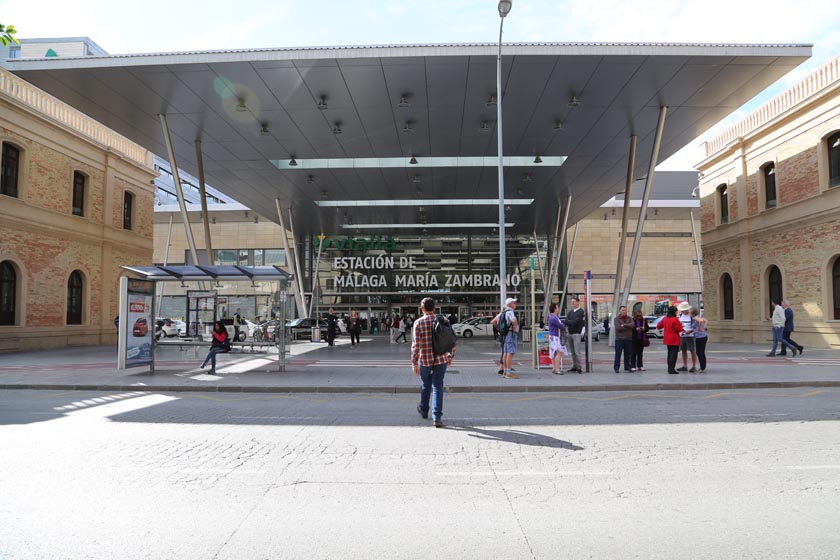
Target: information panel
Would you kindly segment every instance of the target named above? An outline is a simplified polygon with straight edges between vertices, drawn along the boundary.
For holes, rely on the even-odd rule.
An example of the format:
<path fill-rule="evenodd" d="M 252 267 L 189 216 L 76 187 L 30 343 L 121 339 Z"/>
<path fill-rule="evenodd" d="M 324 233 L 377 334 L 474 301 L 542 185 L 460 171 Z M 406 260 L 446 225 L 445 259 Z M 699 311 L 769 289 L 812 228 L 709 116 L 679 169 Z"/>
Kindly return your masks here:
<path fill-rule="evenodd" d="M 144 280 L 127 278 L 123 277 L 120 281 L 119 347 L 118 368 L 123 369 L 144 366 L 149 366 L 153 369 L 153 346 L 155 327 L 153 303 L 155 287 L 153 282 Z"/>

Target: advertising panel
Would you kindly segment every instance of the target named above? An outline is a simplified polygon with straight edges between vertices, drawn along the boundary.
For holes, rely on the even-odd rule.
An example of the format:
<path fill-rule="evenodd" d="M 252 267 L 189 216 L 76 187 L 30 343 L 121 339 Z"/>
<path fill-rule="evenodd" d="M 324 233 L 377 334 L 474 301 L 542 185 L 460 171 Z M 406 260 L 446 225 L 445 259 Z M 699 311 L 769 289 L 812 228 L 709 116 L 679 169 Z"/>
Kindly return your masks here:
<path fill-rule="evenodd" d="M 538 369 L 545 367 L 551 367 L 552 363 L 549 352 L 549 335 L 548 331 L 537 331 L 536 336 L 536 341 L 538 360 Z"/>
<path fill-rule="evenodd" d="M 153 309 L 154 293 L 154 283 L 149 281 L 126 278 L 122 278 L 120 288 L 119 345 L 119 362 L 118 367 L 122 369 L 153 365 L 153 345 L 155 326 Z"/>

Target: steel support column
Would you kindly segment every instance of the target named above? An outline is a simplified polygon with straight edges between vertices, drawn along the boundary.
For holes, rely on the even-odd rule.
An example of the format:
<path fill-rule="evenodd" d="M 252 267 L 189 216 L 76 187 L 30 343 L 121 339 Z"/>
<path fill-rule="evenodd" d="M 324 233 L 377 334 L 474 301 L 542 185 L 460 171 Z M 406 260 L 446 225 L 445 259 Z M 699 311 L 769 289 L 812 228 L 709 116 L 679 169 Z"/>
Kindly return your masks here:
<path fill-rule="evenodd" d="M 207 261 L 209 265 L 213 266 L 215 262 L 214 254 L 212 248 L 211 238 L 209 224 L 209 216 L 207 202 L 203 162 L 203 158 L 200 139 L 196 139 L 195 144 L 198 172 L 198 177 L 202 211 L 205 240 L 205 246 L 207 254 Z"/>
<path fill-rule="evenodd" d="M 279 199 L 275 199 L 276 207 L 281 227 L 281 240 L 287 256 L 286 259 L 289 267 L 293 269 L 292 273 L 295 277 L 296 283 L 299 272 L 296 268 L 294 259 L 289 248 L 287 230 L 285 220 Z M 301 317 L 307 317 L 303 299 L 303 294 L 301 294 L 299 289 L 296 289 L 296 301 L 300 318 Z"/>
<path fill-rule="evenodd" d="M 565 244 L 569 214 L 572 196 L 569 192 L 566 199 L 565 207 L 563 211 L 562 230 L 560 234 L 559 244 L 555 234 L 555 242 L 554 253 L 552 258 L 553 262 L 549 272 L 549 281 L 543 311 L 543 317 L 547 318 L 549 313 L 548 309 L 552 299 L 556 277 L 559 272 L 559 261 L 562 253 L 562 249 Z"/>
<path fill-rule="evenodd" d="M 697 236 L 693 209 L 690 209 L 690 219 L 694 244 L 698 273 L 700 289 L 698 305 L 698 310 L 702 310 L 704 291 L 704 282 L 699 243 Z"/>
<path fill-rule="evenodd" d="M 637 139 L 636 135 L 632 135 L 630 139 L 630 149 L 626 180 L 619 246 L 614 287 L 611 317 L 617 317 L 619 305 L 618 303 L 620 290 L 626 241 L 626 233 L 629 216 L 630 200 L 632 188 Z M 615 329 L 610 329 L 609 333 L 608 342 L 609 346 L 614 346 L 615 336 Z"/>
<path fill-rule="evenodd" d="M 533 233 L 534 244 L 537 262 L 539 269 L 540 278 L 542 279 L 543 283 L 543 289 L 545 294 L 545 278 L 543 264 L 543 260 L 540 254 L 539 249 L 538 240 L 537 235 L 535 230 Z"/>
<path fill-rule="evenodd" d="M 299 253 L 297 246 L 297 237 L 293 219 L 293 213 L 291 207 L 289 210 L 289 225 L 293 241 L 295 243 L 294 258 L 294 262 L 296 270 L 295 276 L 296 280 L 297 291 L 299 295 L 300 304 L 303 309 L 306 309 L 305 303 L 304 286 L 303 277 L 300 264 Z"/>
<path fill-rule="evenodd" d="M 571 249 L 569 255 L 569 260 L 565 277 L 561 296 L 559 302 L 561 306 L 567 294 L 567 290 L 571 271 L 572 267 L 577 236 L 579 228 L 580 222 L 576 222 L 574 230 Z"/>
<path fill-rule="evenodd" d="M 185 200 L 183 194 L 179 173 L 167 123 L 166 117 L 162 112 L 159 116 L 172 173 L 174 183 L 189 249 L 194 264 L 197 265 L 203 264 L 198 261 L 196 248 L 190 223 L 188 217 Z"/>
<path fill-rule="evenodd" d="M 502 90 L 501 64 L 502 60 L 502 38 L 504 15 L 500 21 L 497 66 L 497 122 L 498 166 L 498 194 L 499 240 L 500 262 L 499 266 L 500 276 L 500 309 L 504 310 L 507 296 L 506 287 L 506 247 L 505 214 L 504 174 L 503 157 L 502 110 L 502 101 L 503 97 Z"/>
<path fill-rule="evenodd" d="M 630 259 L 628 274 L 625 284 L 623 295 L 619 305 L 626 305 L 629 298 L 633 278 L 645 221 L 647 208 L 653 185 L 655 169 L 657 162 L 667 110 L 667 106 L 661 106 L 647 175 L 645 185 L 633 246 Z"/>

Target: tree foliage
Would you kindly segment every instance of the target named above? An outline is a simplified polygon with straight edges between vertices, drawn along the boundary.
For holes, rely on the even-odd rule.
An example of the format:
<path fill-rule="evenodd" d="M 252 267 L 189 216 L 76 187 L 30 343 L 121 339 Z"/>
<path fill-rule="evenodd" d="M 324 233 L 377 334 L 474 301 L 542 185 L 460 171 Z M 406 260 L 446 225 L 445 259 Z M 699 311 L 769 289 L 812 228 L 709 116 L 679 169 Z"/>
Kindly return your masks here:
<path fill-rule="evenodd" d="M 1 22 L 0 24 L 0 42 L 4 46 L 11 44 L 9 43 L 19 44 L 19 40 L 14 37 L 16 31 L 13 25 L 4 26 Z"/>

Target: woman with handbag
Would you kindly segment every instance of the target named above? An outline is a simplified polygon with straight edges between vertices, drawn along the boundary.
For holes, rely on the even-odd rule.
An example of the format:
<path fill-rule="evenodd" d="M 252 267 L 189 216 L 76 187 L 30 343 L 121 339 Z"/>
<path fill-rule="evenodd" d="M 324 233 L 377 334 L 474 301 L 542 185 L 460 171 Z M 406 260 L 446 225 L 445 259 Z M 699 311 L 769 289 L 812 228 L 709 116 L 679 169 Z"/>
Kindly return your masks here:
<path fill-rule="evenodd" d="M 669 306 L 666 317 L 659 322 L 659 328 L 663 330 L 663 342 L 666 346 L 667 350 L 667 365 L 669 374 L 676 374 L 680 373 L 676 369 L 676 365 L 680 344 L 680 335 L 683 331 L 683 327 L 679 318 L 677 318 L 677 308 L 674 306 Z"/>
<path fill-rule="evenodd" d="M 707 363 L 706 358 L 706 345 L 708 340 L 707 329 L 707 320 L 699 315 L 699 310 L 693 306 L 690 312 L 692 319 L 692 327 L 695 340 L 695 344 L 696 352 L 700 367 L 699 372 L 705 373 Z"/>
<path fill-rule="evenodd" d="M 216 321 L 213 328 L 211 346 L 207 355 L 200 367 L 203 369 L 206 365 L 208 361 L 211 361 L 211 370 L 207 373 L 215 374 L 216 362 L 216 355 L 220 353 L 225 353 L 229 352 L 231 348 L 230 341 L 226 328 L 220 321 Z"/>
<path fill-rule="evenodd" d="M 649 346 L 650 342 L 648 335 L 649 326 L 642 313 L 641 310 L 636 310 L 633 316 L 633 336 L 632 343 L 631 366 L 631 371 L 645 371 L 643 364 L 643 352 L 645 347 Z"/>

